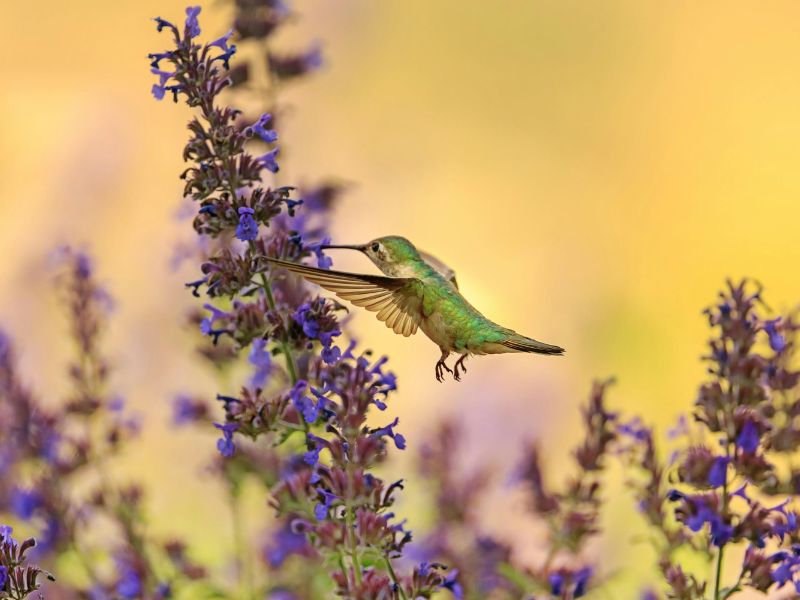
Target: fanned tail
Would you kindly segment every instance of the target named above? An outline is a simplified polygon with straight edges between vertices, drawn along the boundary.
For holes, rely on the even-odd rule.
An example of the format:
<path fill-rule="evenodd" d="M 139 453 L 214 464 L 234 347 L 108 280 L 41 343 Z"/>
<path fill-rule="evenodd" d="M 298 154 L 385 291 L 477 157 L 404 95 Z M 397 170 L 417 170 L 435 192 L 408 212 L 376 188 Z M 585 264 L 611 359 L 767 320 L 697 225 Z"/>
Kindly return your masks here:
<path fill-rule="evenodd" d="M 545 343 L 520 335 L 516 334 L 499 343 L 503 346 L 512 350 L 510 351 L 536 353 L 550 355 L 563 355 L 564 349 L 558 346 Z"/>

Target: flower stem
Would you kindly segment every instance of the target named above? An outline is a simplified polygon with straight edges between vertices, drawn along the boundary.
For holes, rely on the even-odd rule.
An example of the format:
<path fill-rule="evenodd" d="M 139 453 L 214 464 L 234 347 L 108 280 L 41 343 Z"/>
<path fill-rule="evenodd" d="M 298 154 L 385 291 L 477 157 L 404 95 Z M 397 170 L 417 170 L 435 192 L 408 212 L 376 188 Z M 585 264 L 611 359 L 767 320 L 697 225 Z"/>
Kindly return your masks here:
<path fill-rule="evenodd" d="M 243 600 L 250 600 L 254 597 L 253 588 L 252 570 L 242 524 L 240 497 L 238 490 L 235 489 L 235 483 L 229 494 L 231 510 L 235 550 L 237 557 L 238 567 L 242 588 L 242 596 Z"/>
<path fill-rule="evenodd" d="M 723 562 L 724 556 L 725 543 L 722 543 L 719 548 L 716 565 L 715 576 L 714 591 L 713 600 L 721 600 L 720 594 Z M 727 464 L 722 489 L 722 504 L 721 513 L 723 518 L 727 515 L 729 498 L 728 493 L 728 487 Z M 730 461 L 730 441 L 724 445 L 726 456 Z"/>
<path fill-rule="evenodd" d="M 720 546 L 717 559 L 716 568 L 714 590 L 714 594 L 713 596 L 714 600 L 721 600 L 720 593 L 721 580 L 724 551 L 725 546 L 724 544 Z"/>
<path fill-rule="evenodd" d="M 408 600 L 408 597 L 404 589 L 400 583 L 394 570 L 390 558 L 387 553 L 384 558 L 390 575 L 393 582 L 397 588 L 403 600 Z"/>
<path fill-rule="evenodd" d="M 284 356 L 292 385 L 296 384 L 298 380 L 297 369 L 295 361 L 288 344 L 287 334 L 284 330 L 281 334 L 279 342 Z M 268 306 L 271 311 L 275 311 L 276 305 L 270 283 L 265 274 L 260 272 L 261 287 L 264 291 Z M 257 252 L 254 242 L 250 241 L 250 246 L 251 252 L 255 255 Z"/>
<path fill-rule="evenodd" d="M 289 348 L 287 337 L 285 331 L 281 336 L 280 342 L 281 348 L 285 358 L 292 385 L 296 384 L 298 380 L 297 369 L 292 352 Z M 265 275 L 261 274 L 262 286 L 265 292 L 268 304 L 270 310 L 275 310 L 276 305 L 272 292 L 271 287 Z"/>
<path fill-rule="evenodd" d="M 362 576 L 360 562 L 358 556 L 358 550 L 355 532 L 355 527 L 353 522 L 352 507 L 348 504 L 345 511 L 346 526 L 347 534 L 349 538 L 351 558 L 353 565 L 356 583 L 360 585 L 362 580 Z"/>

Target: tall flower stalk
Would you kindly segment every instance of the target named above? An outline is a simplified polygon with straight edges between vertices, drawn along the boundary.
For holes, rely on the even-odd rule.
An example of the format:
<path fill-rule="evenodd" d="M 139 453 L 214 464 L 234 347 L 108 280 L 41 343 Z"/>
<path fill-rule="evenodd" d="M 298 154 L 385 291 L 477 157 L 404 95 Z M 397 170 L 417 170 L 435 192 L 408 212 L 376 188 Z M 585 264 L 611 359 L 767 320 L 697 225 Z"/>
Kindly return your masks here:
<path fill-rule="evenodd" d="M 399 481 L 389 484 L 373 474 L 374 467 L 385 458 L 390 446 L 403 450 L 406 441 L 397 430 L 397 418 L 382 427 L 370 427 L 366 418 L 375 409 L 383 411 L 396 385 L 394 374 L 385 370 L 386 358 L 372 359 L 369 352 L 356 353 L 355 342 L 339 346 L 341 305 L 315 294 L 286 273 L 270 269 L 267 257 L 296 261 L 312 258 L 324 269 L 332 263 L 320 250 L 324 231 L 316 227 L 313 240 L 307 228 L 320 206 L 295 197 L 293 187 L 264 187 L 262 177 L 279 171 L 277 137 L 269 112 L 244 125 L 239 111 L 221 104 L 220 93 L 231 84 L 229 65 L 236 50 L 230 33 L 210 43 L 199 43 L 198 7 L 189 7 L 183 28 L 159 18 L 156 26 L 171 33 L 174 47 L 151 56 L 153 73 L 159 78 L 152 91 L 159 100 L 169 94 L 196 110 L 183 157 L 192 164 L 184 171 L 185 193 L 197 204 L 194 231 L 215 241 L 215 249 L 201 266 L 203 277 L 189 284 L 195 294 L 210 297 L 201 329 L 216 342 L 230 339 L 235 354 L 246 354 L 259 372 L 236 393 L 219 394 L 225 417 L 215 424 L 220 436 L 216 447 L 226 460 L 251 447 L 283 445 L 289 449 L 278 456 L 280 476 L 271 487 L 272 505 L 294 535 L 301 537 L 331 570 L 331 583 L 339 596 L 356 599 L 427 597 L 445 582 L 444 566 L 423 564 L 407 575 L 398 575 L 393 565 L 411 536 L 391 511 L 395 495 L 404 485 Z M 249 152 L 254 141 L 269 149 L 257 157 Z M 280 68 L 275 75 L 286 78 L 288 68 Z"/>
<path fill-rule="evenodd" d="M 659 566 L 669 590 L 668 597 L 689 600 L 711 597 L 716 600 L 731 598 L 747 587 L 763 592 L 791 584 L 800 594 L 800 552 L 797 513 L 793 511 L 794 495 L 798 490 L 796 472 L 790 457 L 800 446 L 800 436 L 793 421 L 800 405 L 797 388 L 800 372 L 791 367 L 792 339 L 796 326 L 790 317 L 767 320 L 760 287 L 746 280 L 735 284 L 729 281 L 718 302 L 704 312 L 714 333 L 705 360 L 708 365 L 709 380 L 700 386 L 691 422 L 684 421 L 676 434 L 687 442 L 668 466 L 659 462 L 655 452 L 652 432 L 637 420 L 624 425 L 623 432 L 630 440 L 622 455 L 643 466 L 648 477 L 632 483 L 648 521 L 661 535 Z M 712 565 L 709 579 L 687 572 L 673 556 L 681 548 L 690 548 L 708 558 Z M 733 547 L 744 548 L 744 560 L 733 583 L 724 580 L 726 558 Z M 680 485 L 669 488 L 668 478 L 676 478 Z M 677 526 L 665 518 L 673 512 Z"/>
<path fill-rule="evenodd" d="M 188 559 L 180 541 L 157 542 L 145 534 L 142 488 L 137 483 L 123 481 L 114 475 L 115 459 L 139 431 L 139 420 L 125 409 L 124 400 L 110 389 L 110 368 L 101 343 L 113 301 L 103 287 L 98 284 L 90 258 L 84 253 L 61 248 L 58 253 L 58 287 L 69 317 L 69 330 L 75 353 L 67 369 L 72 390 L 61 403 L 43 403 L 19 377 L 11 341 L 0 331 L 0 426 L 6 434 L 0 440 L 2 479 L 0 485 L 0 510 L 37 532 L 37 544 L 4 541 L 6 563 L 14 557 L 18 564 L 26 554 L 52 570 L 65 561 L 75 565 L 55 583 L 45 583 L 44 592 L 55 597 L 127 598 L 168 598 L 174 586 L 203 576 L 203 570 Z M 97 532 L 110 525 L 114 533 L 98 537 Z M 105 567 L 110 561 L 115 567 L 111 570 Z"/>

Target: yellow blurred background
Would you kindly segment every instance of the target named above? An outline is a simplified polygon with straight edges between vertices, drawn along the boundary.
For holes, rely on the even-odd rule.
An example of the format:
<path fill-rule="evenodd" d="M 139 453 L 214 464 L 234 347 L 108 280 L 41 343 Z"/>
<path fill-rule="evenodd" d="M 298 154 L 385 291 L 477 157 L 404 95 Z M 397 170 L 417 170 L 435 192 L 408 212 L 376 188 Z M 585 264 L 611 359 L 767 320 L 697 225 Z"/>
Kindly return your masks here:
<path fill-rule="evenodd" d="M 352 244 L 385 234 L 402 234 L 455 267 L 464 294 L 490 317 L 523 333 L 567 347 L 563 360 L 523 355 L 472 359 L 464 382 L 437 384 L 432 373 L 438 351 L 425 337 L 398 338 L 370 316 L 358 313 L 352 324 L 359 340 L 391 356 L 401 387 L 392 407 L 414 449 L 437 418 L 451 415 L 463 421 L 469 433 L 469 460 L 507 468 L 527 438 L 540 438 L 554 479 L 560 479 L 580 430 L 578 408 L 595 376 L 619 378 L 609 397 L 614 408 L 639 412 L 663 430 L 691 405 L 705 368 L 699 362 L 707 332 L 700 314 L 727 277 L 752 276 L 764 282 L 773 309 L 792 307 L 800 297 L 798 227 L 800 180 L 800 3 L 504 0 L 489 3 L 459 0 L 309 0 L 295 3 L 301 19 L 282 33 L 276 46 L 296 50 L 309 39 L 323 42 L 326 65 L 321 73 L 289 88 L 282 98 L 291 107 L 280 131 L 288 152 L 282 170 L 283 182 L 311 182 L 333 175 L 353 184 L 335 213 L 335 241 Z M 125 2 L 75 1 L 57 8 L 29 2 L 5 3 L 0 21 L 4 82 L 0 97 L 0 323 L 17 338 L 24 372 L 40 395 L 55 400 L 64 389 L 65 324 L 52 293 L 47 254 L 61 242 L 91 249 L 118 305 L 108 340 L 118 388 L 147 419 L 143 439 L 129 455 L 129 473 L 148 482 L 155 531 L 173 531 L 205 544 L 206 557 L 217 561 L 230 543 L 224 538 L 229 517 L 218 495 L 209 494 L 202 466 L 214 447 L 210 437 L 169 429 L 170 399 L 177 391 L 215 393 L 217 383 L 192 355 L 193 336 L 185 330 L 183 314 L 194 302 L 181 284 L 197 274 L 191 265 L 171 267 L 176 244 L 191 237 L 190 224 L 177 218 L 187 111 L 182 105 L 153 101 L 147 55 L 168 43 L 153 27 L 152 16 L 181 20 L 185 3 L 172 0 Z M 650 575 L 648 552 L 632 542 L 631 505 L 616 482 L 605 523 L 610 532 L 594 550 L 602 572 L 622 571 L 610 583 L 607 598 L 630 597 Z M 226 30 L 229 11 L 224 4 L 209 3 L 201 18 L 204 34 L 215 37 Z M 499 493 L 487 510 L 489 524 L 510 536 L 515 528 L 499 507 L 521 502 Z M 422 493 L 411 482 L 404 494 L 412 528 Z M 337 267 L 370 270 L 364 257 L 340 255 Z M 402 475 L 408 455 L 387 468 Z M 540 540 L 534 535 L 524 540 L 533 552 Z M 210 543 L 208 524 L 221 532 Z"/>

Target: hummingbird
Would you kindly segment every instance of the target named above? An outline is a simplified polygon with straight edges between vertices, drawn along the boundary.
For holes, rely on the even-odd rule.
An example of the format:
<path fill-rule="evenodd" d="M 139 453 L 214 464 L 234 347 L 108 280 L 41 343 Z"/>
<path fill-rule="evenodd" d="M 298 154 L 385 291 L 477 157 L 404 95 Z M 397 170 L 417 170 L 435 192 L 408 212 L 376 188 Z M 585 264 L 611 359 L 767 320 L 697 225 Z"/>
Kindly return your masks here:
<path fill-rule="evenodd" d="M 348 249 L 362 252 L 383 272 L 384 276 L 329 270 L 271 258 L 266 259 L 277 266 L 299 275 L 355 305 L 377 313 L 377 318 L 398 334 L 409 337 L 420 329 L 441 349 L 441 356 L 435 366 L 435 378 L 441 382 L 448 371 L 457 382 L 466 371 L 464 361 L 471 355 L 478 355 L 520 352 L 554 355 L 563 355 L 563 348 L 529 338 L 491 321 L 469 303 L 459 291 L 454 271 L 437 258 L 418 249 L 406 238 L 398 236 L 384 236 L 361 245 L 322 245 L 321 249 Z M 460 354 L 452 370 L 445 362 L 454 351 Z"/>

